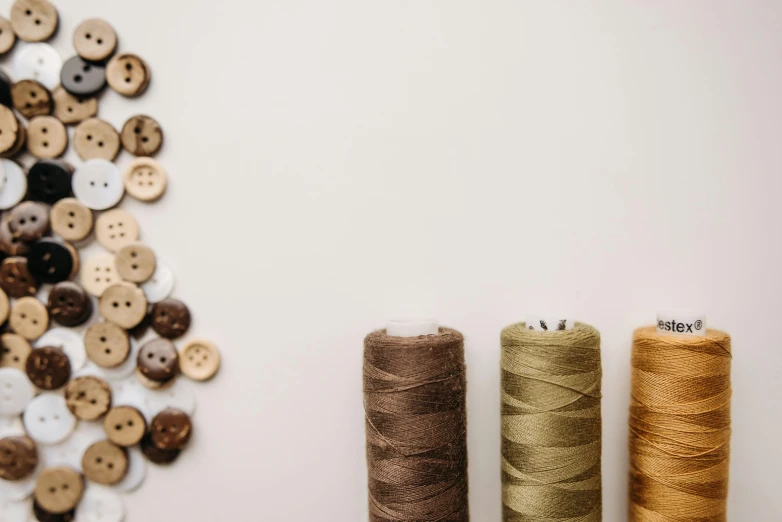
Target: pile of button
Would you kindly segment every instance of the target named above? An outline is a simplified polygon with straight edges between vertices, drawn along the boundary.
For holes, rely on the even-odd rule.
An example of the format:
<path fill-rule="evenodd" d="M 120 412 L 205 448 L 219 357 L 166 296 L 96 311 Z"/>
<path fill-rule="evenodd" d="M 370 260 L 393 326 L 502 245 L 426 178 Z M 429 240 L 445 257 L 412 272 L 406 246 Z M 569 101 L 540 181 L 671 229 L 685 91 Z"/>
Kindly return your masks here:
<path fill-rule="evenodd" d="M 188 332 L 192 314 L 183 302 L 170 297 L 175 282 L 172 266 L 139 241 L 140 227 L 133 215 L 117 206 L 126 194 L 145 203 L 159 199 L 166 189 L 167 172 L 153 157 L 164 141 L 160 125 L 145 114 L 129 117 L 120 131 L 97 117 L 99 96 L 107 87 L 125 97 L 142 95 L 150 80 L 150 69 L 138 55 L 117 53 L 117 34 L 107 22 L 95 18 L 79 24 L 72 39 L 77 54 L 63 63 L 57 51 L 46 42 L 58 28 L 58 11 L 46 0 L 16 0 L 7 19 L 0 17 L 0 55 L 14 50 L 12 69 L 15 82 L 0 70 L 0 323 L 5 324 L 0 340 L 0 521 L 13 522 L 43 521 L 119 522 L 125 517 L 121 493 L 135 490 L 145 478 L 146 461 L 164 465 L 175 461 L 190 440 L 195 399 L 187 381 L 207 381 L 219 370 L 220 354 L 213 342 L 194 338 L 175 346 Z M 136 157 L 122 171 L 113 163 L 122 148 Z M 81 161 L 75 168 L 61 158 L 70 142 Z M 80 254 L 95 238 L 102 251 L 81 260 Z M 35 162 L 26 170 L 18 161 L 28 152 Z M 70 140 L 67 126 L 75 126 Z"/>

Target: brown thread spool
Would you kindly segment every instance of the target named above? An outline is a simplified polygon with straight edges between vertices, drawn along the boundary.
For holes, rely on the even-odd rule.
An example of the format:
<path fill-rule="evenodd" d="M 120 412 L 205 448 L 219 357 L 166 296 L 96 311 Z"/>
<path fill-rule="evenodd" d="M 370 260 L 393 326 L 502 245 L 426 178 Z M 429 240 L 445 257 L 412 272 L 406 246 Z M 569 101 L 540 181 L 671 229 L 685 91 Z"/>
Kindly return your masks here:
<path fill-rule="evenodd" d="M 439 327 L 439 334 L 410 337 L 389 336 L 385 330 L 374 331 L 365 338 L 363 379 L 369 492 L 369 521 L 374 522 L 408 521 L 425 522 L 469 522 L 468 501 L 466 422 L 466 384 L 463 337 L 458 331 Z"/>

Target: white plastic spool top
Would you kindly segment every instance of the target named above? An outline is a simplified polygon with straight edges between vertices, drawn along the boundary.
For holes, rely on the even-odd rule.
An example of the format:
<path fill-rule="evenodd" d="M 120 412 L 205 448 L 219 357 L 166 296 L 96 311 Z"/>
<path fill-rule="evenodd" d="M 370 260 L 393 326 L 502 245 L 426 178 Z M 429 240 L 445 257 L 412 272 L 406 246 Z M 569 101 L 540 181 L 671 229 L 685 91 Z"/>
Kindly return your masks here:
<path fill-rule="evenodd" d="M 390 320 L 387 324 L 386 331 L 387 335 L 397 337 L 414 337 L 424 335 L 435 335 L 439 333 L 439 327 L 437 321 L 433 319 L 398 319 L 396 320 Z"/>
<path fill-rule="evenodd" d="M 696 336 L 705 337 L 707 329 L 706 324 L 706 315 L 702 313 L 689 311 L 667 311 L 667 312 L 658 312 L 656 330 L 660 333 L 666 335 Z"/>

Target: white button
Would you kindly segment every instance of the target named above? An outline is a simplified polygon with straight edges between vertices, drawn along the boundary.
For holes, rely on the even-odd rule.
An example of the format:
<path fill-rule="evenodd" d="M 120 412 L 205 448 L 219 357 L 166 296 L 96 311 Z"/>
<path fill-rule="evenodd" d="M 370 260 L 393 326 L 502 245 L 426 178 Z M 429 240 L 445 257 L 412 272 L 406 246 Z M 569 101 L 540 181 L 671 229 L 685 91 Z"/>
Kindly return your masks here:
<path fill-rule="evenodd" d="M 116 381 L 124 379 L 132 375 L 137 365 L 137 355 L 141 345 L 132 338 L 130 338 L 130 351 L 126 360 L 118 366 L 111 368 L 102 368 L 95 366 L 98 372 L 97 376 L 101 376 L 110 381 Z"/>
<path fill-rule="evenodd" d="M 20 49 L 15 52 L 13 65 L 15 80 L 32 79 L 36 80 L 45 86 L 47 89 L 52 90 L 60 84 L 60 74 L 62 67 L 62 60 L 59 54 L 51 45 L 44 43 L 26 43 Z"/>
<path fill-rule="evenodd" d="M 82 263 L 80 271 L 80 281 L 83 288 L 93 296 L 100 297 L 107 288 L 112 285 L 121 281 L 120 276 L 116 273 L 115 264 L 115 256 L 107 252 L 103 252 L 94 255 Z"/>
<path fill-rule="evenodd" d="M 119 494 L 106 487 L 89 483 L 79 504 L 76 509 L 75 522 L 122 522 L 125 514 L 124 502 Z"/>
<path fill-rule="evenodd" d="M 94 158 L 86 161 L 75 169 L 72 179 L 72 186 L 74 194 L 85 206 L 94 210 L 104 210 L 117 205 L 124 195 L 124 184 L 119 169 L 110 161 L 98 158 Z"/>
<path fill-rule="evenodd" d="M 139 382 L 135 375 L 131 376 L 122 380 L 114 381 L 110 382 L 112 393 L 112 407 L 123 406 L 130 406 L 135 408 L 144 415 L 145 419 L 149 421 L 152 417 L 147 414 L 148 396 L 150 391 Z"/>
<path fill-rule="evenodd" d="M 146 476 L 146 471 L 147 467 L 146 460 L 141 451 L 136 447 L 127 448 L 128 466 L 128 470 L 125 476 L 115 487 L 121 491 L 126 492 L 130 492 L 136 490 L 143 482 Z"/>
<path fill-rule="evenodd" d="M 18 164 L 11 160 L 5 159 L 0 159 L 0 173 L 3 179 L 2 186 L 0 190 L 0 209 L 8 209 L 14 206 L 21 201 L 27 191 L 27 178 L 23 170 Z"/>
<path fill-rule="evenodd" d="M 149 422 L 158 413 L 167 408 L 173 408 L 181 410 L 191 417 L 193 416 L 196 408 L 196 401 L 191 384 L 184 379 L 177 379 L 171 386 L 161 390 L 148 390 L 146 402 L 146 412 Z"/>
<path fill-rule="evenodd" d="M 35 389 L 26 374 L 15 368 L 0 368 L 0 415 L 12 416 L 20 414 L 31 402 L 35 394 Z"/>
<path fill-rule="evenodd" d="M 82 337 L 72 329 L 56 327 L 46 332 L 39 338 L 35 344 L 36 348 L 48 346 L 59 348 L 68 356 L 72 372 L 83 367 L 86 361 L 86 352 Z"/>
<path fill-rule="evenodd" d="M 65 440 L 57 444 L 39 447 L 40 458 L 46 468 L 65 465 L 82 472 L 82 459 L 85 452 L 92 444 L 101 440 L 105 439 L 105 434 L 100 423 L 94 423 L 84 422 L 79 424 L 75 432 Z"/>
<path fill-rule="evenodd" d="M 175 281 L 174 271 L 171 264 L 165 260 L 158 258 L 155 271 L 152 277 L 146 282 L 140 285 L 145 294 L 149 303 L 156 303 L 162 301 L 171 295 L 174 287 Z"/>
<path fill-rule="evenodd" d="M 23 416 L 24 424 L 28 434 L 34 441 L 43 444 L 56 444 L 66 439 L 74 431 L 76 424 L 76 419 L 68 409 L 64 397 L 53 393 L 43 393 L 32 400 L 27 407 Z"/>
<path fill-rule="evenodd" d="M 31 517 L 31 505 L 29 501 L 4 500 L 0 500 L 0 519 L 4 522 L 27 522 L 35 519 Z"/>
<path fill-rule="evenodd" d="M 18 481 L 9 481 L 0 479 L 0 499 L 19 501 L 29 498 L 32 494 L 35 488 L 38 470 L 30 476 Z"/>
<path fill-rule="evenodd" d="M 0 438 L 23 435 L 25 434 L 24 427 L 20 416 L 0 416 Z"/>

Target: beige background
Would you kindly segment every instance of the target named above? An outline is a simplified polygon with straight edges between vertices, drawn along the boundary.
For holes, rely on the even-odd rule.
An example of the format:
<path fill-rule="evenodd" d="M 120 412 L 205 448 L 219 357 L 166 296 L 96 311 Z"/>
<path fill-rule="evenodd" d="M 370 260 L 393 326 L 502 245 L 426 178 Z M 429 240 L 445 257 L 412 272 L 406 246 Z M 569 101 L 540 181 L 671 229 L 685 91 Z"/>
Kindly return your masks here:
<path fill-rule="evenodd" d="M 652 322 L 657 308 L 685 306 L 705 309 L 711 324 L 733 333 L 735 352 L 730 520 L 767 521 L 782 517 L 778 487 L 782 346 L 772 329 L 779 323 L 781 249 L 782 1 L 595 1 L 591 2 L 292 0 L 267 1 L 59 0 L 62 28 L 54 43 L 66 58 L 71 55 L 70 32 L 84 17 L 105 17 L 119 32 L 121 49 L 143 55 L 154 72 L 148 93 L 134 103 L 108 92 L 99 113 L 117 126 L 133 113 L 148 112 L 164 125 L 166 142 L 160 158 L 170 171 L 171 187 L 163 202 L 152 206 L 124 203 L 138 214 L 145 241 L 178 266 L 178 294 L 196 313 L 195 331 L 218 340 L 226 360 L 219 379 L 200 388 L 196 439 L 185 457 L 172 468 L 153 470 L 143 488 L 128 499 L 130 520 L 353 522 L 367 519 L 361 392 L 361 337 L 394 314 L 432 314 L 467 337 L 471 509 L 475 522 L 500 520 L 498 337 L 501 328 L 530 312 L 563 310 L 600 328 L 604 338 L 604 493 L 606 522 L 625 519 L 630 340 L 632 328 Z"/>

